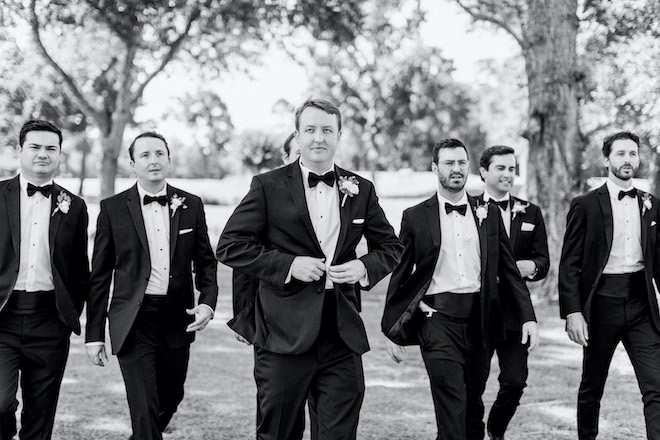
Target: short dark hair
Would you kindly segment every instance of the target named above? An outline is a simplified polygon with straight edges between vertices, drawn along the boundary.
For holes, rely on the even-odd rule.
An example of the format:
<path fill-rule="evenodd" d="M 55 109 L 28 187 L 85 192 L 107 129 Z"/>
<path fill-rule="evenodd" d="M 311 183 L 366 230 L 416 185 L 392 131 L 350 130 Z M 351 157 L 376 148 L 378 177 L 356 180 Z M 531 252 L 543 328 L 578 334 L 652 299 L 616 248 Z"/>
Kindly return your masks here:
<path fill-rule="evenodd" d="M 321 110 L 329 114 L 335 115 L 337 117 L 338 125 L 338 131 L 341 131 L 342 126 L 342 122 L 341 113 L 338 107 L 329 101 L 321 99 L 308 99 L 296 110 L 295 115 L 295 126 L 296 130 L 299 130 L 299 124 L 300 116 L 304 110 L 309 107 L 313 107 Z"/>
<path fill-rule="evenodd" d="M 493 156 L 500 156 L 513 154 L 515 158 L 515 151 L 512 147 L 497 145 L 488 148 L 481 154 L 479 165 L 487 171 L 492 160 Z"/>
<path fill-rule="evenodd" d="M 40 120 L 34 119 L 28 121 L 24 123 L 20 131 L 19 138 L 19 146 L 22 148 L 26 136 L 28 132 L 33 131 L 46 131 L 54 133 L 58 135 L 59 141 L 59 146 L 61 151 L 62 141 L 62 132 L 54 125 L 50 122 L 45 120 Z"/>
<path fill-rule="evenodd" d="M 433 162 L 437 164 L 439 157 L 439 152 L 441 149 L 445 149 L 464 148 L 469 160 L 469 152 L 465 146 L 460 140 L 451 138 L 447 138 L 441 140 L 433 145 Z"/>
<path fill-rule="evenodd" d="M 609 157 L 613 143 L 618 140 L 623 140 L 627 139 L 631 140 L 636 143 L 639 150 L 640 141 L 638 136 L 631 132 L 625 131 L 621 131 L 608 136 L 604 140 L 602 150 L 604 157 Z"/>
<path fill-rule="evenodd" d="M 295 132 L 292 132 L 286 139 L 283 144 L 283 150 L 287 157 L 288 156 L 289 156 L 291 152 L 291 145 L 290 145 L 293 140 L 295 136 Z"/>
<path fill-rule="evenodd" d="M 166 140 L 164 136 L 154 131 L 148 131 L 140 134 L 132 141 L 130 145 L 128 150 L 131 161 L 134 161 L 134 148 L 135 144 L 138 139 L 143 138 L 149 137 L 159 139 L 164 142 L 167 152 L 169 159 L 170 155 L 170 151 Z"/>

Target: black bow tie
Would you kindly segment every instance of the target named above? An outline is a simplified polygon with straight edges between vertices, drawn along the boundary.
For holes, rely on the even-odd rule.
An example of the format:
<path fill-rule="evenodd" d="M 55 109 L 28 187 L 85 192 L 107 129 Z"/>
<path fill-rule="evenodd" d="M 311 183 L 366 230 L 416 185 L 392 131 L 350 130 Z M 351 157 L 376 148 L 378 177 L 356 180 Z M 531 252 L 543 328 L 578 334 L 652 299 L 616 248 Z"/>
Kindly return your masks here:
<path fill-rule="evenodd" d="M 509 204 L 509 200 L 504 200 L 496 201 L 491 199 L 490 202 L 496 205 L 501 208 L 501 209 L 506 211 L 508 208 Z"/>
<path fill-rule="evenodd" d="M 620 191 L 618 195 L 618 200 L 622 200 L 624 197 L 629 196 L 634 199 L 637 195 L 637 189 L 635 188 L 630 189 L 632 190 L 626 191 Z"/>
<path fill-rule="evenodd" d="M 461 215 L 465 215 L 467 210 L 467 206 L 466 204 L 458 205 L 454 205 L 447 203 L 445 203 L 445 208 L 446 214 L 450 214 L 451 212 L 456 211 Z"/>
<path fill-rule="evenodd" d="M 155 202 L 159 203 L 161 206 L 165 206 L 167 203 L 167 196 L 163 195 L 154 197 L 154 196 L 145 195 L 143 200 L 143 204 L 146 205 Z"/>
<path fill-rule="evenodd" d="M 41 186 L 36 186 L 31 183 L 28 182 L 27 189 L 27 193 L 29 197 L 33 196 L 36 192 L 41 192 L 43 196 L 48 198 L 51 195 L 53 186 L 52 184 Z"/>
<path fill-rule="evenodd" d="M 333 187 L 336 179 L 334 171 L 330 171 L 321 176 L 317 174 L 310 172 L 308 178 L 308 183 L 310 188 L 314 188 L 318 183 L 322 181 L 328 186 Z"/>

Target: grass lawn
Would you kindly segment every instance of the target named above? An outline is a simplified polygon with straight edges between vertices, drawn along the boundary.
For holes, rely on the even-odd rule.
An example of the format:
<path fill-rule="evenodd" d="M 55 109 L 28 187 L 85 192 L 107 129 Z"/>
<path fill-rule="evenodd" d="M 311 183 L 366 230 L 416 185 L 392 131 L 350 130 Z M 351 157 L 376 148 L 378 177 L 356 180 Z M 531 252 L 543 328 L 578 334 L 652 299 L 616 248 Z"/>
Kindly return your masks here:
<path fill-rule="evenodd" d="M 253 360 L 251 348 L 237 342 L 225 323 L 230 317 L 231 309 L 228 268 L 220 267 L 219 275 L 221 293 L 216 318 L 193 344 L 185 398 L 172 422 L 172 432 L 165 435 L 165 439 L 254 439 L 255 401 L 256 390 L 252 376 Z M 427 376 L 418 350 L 410 347 L 405 363 L 395 364 L 387 357 L 385 339 L 378 330 L 386 283 L 380 283 L 373 292 L 363 294 L 364 308 L 363 314 L 373 349 L 363 357 L 367 388 L 358 435 L 359 439 L 435 439 L 435 424 Z M 562 321 L 557 318 L 556 307 L 547 307 L 538 311 L 541 328 L 541 345 L 531 356 L 529 386 L 507 436 L 509 440 L 538 439 L 575 439 L 575 403 L 581 368 L 581 349 L 565 336 Z M 112 357 L 105 368 L 92 367 L 85 357 L 82 337 L 74 336 L 60 399 L 53 438 L 57 440 L 100 439 L 125 439 L 131 432 L 124 387 L 116 358 Z M 622 439 L 645 438 L 641 401 L 633 372 L 625 353 L 620 347 L 615 357 L 603 401 L 601 417 L 601 436 L 605 439 Z M 485 398 L 488 409 L 496 394 L 497 363 L 495 359 Z"/>

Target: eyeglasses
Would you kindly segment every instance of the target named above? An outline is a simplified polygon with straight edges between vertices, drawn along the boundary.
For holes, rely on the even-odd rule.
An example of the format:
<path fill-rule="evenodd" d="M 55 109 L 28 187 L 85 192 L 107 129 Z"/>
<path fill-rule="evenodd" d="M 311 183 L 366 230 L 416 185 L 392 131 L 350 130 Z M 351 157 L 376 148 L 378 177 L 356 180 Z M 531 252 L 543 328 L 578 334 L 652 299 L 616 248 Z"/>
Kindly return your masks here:
<path fill-rule="evenodd" d="M 465 160 L 446 160 L 448 161 L 444 161 L 438 162 L 438 164 L 443 166 L 448 170 L 453 170 L 457 164 L 461 170 L 463 170 L 467 169 L 469 165 L 469 161 Z"/>

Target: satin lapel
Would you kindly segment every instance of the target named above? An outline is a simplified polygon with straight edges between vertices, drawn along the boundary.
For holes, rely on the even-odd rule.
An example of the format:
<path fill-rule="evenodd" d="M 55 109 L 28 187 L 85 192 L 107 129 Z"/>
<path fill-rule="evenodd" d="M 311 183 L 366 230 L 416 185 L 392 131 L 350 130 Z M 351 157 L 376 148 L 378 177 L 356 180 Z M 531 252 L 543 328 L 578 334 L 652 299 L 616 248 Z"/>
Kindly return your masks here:
<path fill-rule="evenodd" d="M 174 254 L 175 253 L 178 236 L 179 226 L 179 221 L 181 214 L 181 210 L 184 209 L 182 205 L 172 215 L 172 209 L 169 203 L 176 191 L 169 185 L 167 185 L 168 213 L 169 218 L 170 222 L 170 239 L 169 243 L 170 251 L 170 263 L 172 263 Z"/>
<path fill-rule="evenodd" d="M 349 214 L 352 204 L 353 197 L 347 197 L 342 208 L 342 202 L 343 194 L 339 190 L 338 180 L 340 176 L 347 175 L 346 171 L 336 166 L 335 167 L 335 172 L 337 176 L 337 180 L 335 183 L 336 190 L 339 195 L 340 230 L 334 257 L 333 258 L 333 265 L 337 255 L 339 255 L 341 249 L 342 249 L 347 233 L 349 222 Z"/>
<path fill-rule="evenodd" d="M 514 217 L 512 212 L 511 213 L 510 238 L 510 242 L 513 248 L 515 248 L 515 244 L 517 239 L 518 233 L 520 229 L 522 221 L 521 219 L 522 213 L 518 214 Z M 509 209 L 512 211 L 512 207 L 515 201 L 520 201 L 520 199 L 515 198 L 512 196 L 510 196 L 510 205 Z"/>
<path fill-rule="evenodd" d="M 302 221 L 309 236 L 315 247 L 322 253 L 321 249 L 310 219 L 302 178 L 302 173 L 298 161 L 297 161 L 290 165 L 287 174 L 287 182 L 295 208 Z"/>
<path fill-rule="evenodd" d="M 139 194 L 137 188 L 137 184 L 129 190 L 127 197 L 127 206 L 133 220 L 140 241 L 145 251 L 149 254 L 148 244 L 146 234 L 146 230 L 142 214 Z"/>
<path fill-rule="evenodd" d="M 441 233 L 439 206 L 437 195 L 428 200 L 426 206 L 426 215 L 430 233 L 432 238 L 433 248 L 439 249 L 441 244 Z"/>
<path fill-rule="evenodd" d="M 488 218 L 483 219 L 480 226 L 476 213 L 476 209 L 478 201 L 477 199 L 473 197 L 468 195 L 469 204 L 471 208 L 472 212 L 472 216 L 475 222 L 478 231 L 480 246 L 480 254 L 481 266 L 481 277 L 482 283 L 486 278 L 486 273 L 485 273 L 487 265 L 487 232 Z M 480 206 L 483 202 L 479 202 Z"/>
<path fill-rule="evenodd" d="M 58 209 L 57 204 L 58 195 L 65 191 L 54 182 L 52 192 L 50 197 L 51 201 L 51 207 L 50 211 L 51 213 L 49 225 L 49 238 L 50 256 L 52 257 L 54 252 L 55 240 L 59 228 L 60 222 L 64 213 Z M 57 212 L 54 211 L 57 209 Z"/>
<path fill-rule="evenodd" d="M 641 242 L 644 259 L 646 255 L 648 234 L 649 223 L 646 219 L 648 210 L 643 210 L 642 191 L 638 190 L 638 194 L 637 199 L 640 212 L 641 230 Z"/>
<path fill-rule="evenodd" d="M 8 184 L 7 189 L 6 196 L 7 210 L 9 218 L 9 223 L 12 242 L 17 261 L 19 257 L 20 247 L 20 188 L 19 177 L 17 176 Z"/>
<path fill-rule="evenodd" d="M 605 234 L 607 250 L 607 256 L 611 251 L 613 236 L 613 220 L 612 211 L 609 193 L 606 185 L 602 185 L 597 191 L 597 195 L 603 216 L 603 219 Z"/>

